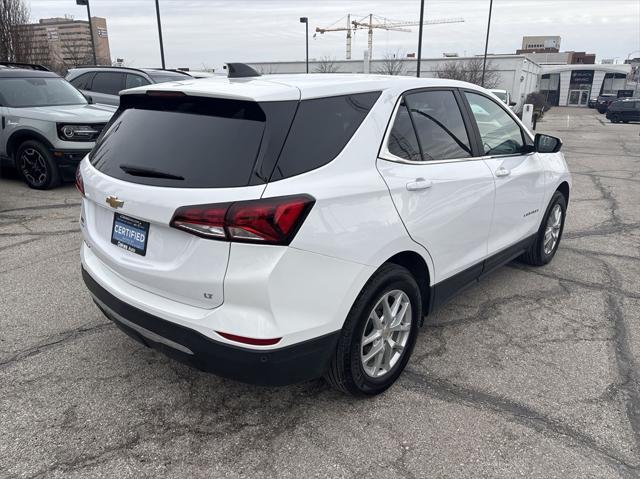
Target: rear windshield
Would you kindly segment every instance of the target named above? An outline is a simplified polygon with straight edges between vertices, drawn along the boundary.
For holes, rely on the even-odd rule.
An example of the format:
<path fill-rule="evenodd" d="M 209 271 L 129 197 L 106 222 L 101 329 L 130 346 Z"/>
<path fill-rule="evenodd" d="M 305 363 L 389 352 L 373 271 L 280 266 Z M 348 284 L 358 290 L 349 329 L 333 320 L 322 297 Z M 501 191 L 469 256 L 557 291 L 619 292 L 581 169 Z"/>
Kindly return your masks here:
<path fill-rule="evenodd" d="M 128 102 L 133 104 L 118 113 L 98 142 L 91 155 L 91 162 L 97 169 L 110 176 L 132 182 L 160 186 L 199 188 L 246 186 L 249 182 L 261 144 L 266 122 L 266 115 L 257 103 L 229 100 L 184 98 L 160 98 L 137 102 L 123 96 L 122 101 L 126 108 Z"/>
<path fill-rule="evenodd" d="M 120 109 L 104 130 L 90 156 L 90 161 L 99 171 L 116 178 L 135 183 L 183 188 L 207 188 L 236 187 L 261 184 L 306 172 L 328 163 L 338 155 L 353 135 L 379 96 L 377 92 L 301 101 L 255 102 L 185 96 L 162 96 L 164 92 L 157 92 L 161 96 L 137 95 L 122 95 Z"/>
<path fill-rule="evenodd" d="M 189 75 L 175 72 L 167 71 L 148 71 L 147 73 L 155 83 L 162 83 L 167 82 L 188 80 L 192 78 Z"/>

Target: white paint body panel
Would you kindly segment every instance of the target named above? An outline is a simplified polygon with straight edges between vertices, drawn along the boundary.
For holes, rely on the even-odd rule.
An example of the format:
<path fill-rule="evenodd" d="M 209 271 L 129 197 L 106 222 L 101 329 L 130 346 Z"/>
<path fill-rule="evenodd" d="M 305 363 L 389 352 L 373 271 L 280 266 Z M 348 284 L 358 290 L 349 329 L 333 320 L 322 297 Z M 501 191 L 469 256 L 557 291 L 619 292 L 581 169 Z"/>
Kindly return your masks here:
<path fill-rule="evenodd" d="M 392 256 L 402 252 L 415 252 L 425 260 L 432 285 L 482 260 L 494 249 L 512 243 L 534 232 L 550 196 L 561 182 L 570 179 L 562 154 L 534 155 L 530 158 L 474 159 L 457 163 L 406 165 L 378 158 L 380 147 L 399 96 L 405 91 L 418 87 L 441 86 L 480 89 L 469 84 L 446 80 L 344 75 L 298 75 L 246 80 L 204 79 L 128 90 L 125 94 L 155 89 L 181 91 L 193 95 L 273 101 L 382 90 L 380 98 L 341 153 L 325 166 L 296 176 L 258 186 L 220 189 L 166 188 L 129 183 L 101 174 L 85 159 L 80 166 L 84 182 L 82 264 L 89 274 L 109 292 L 138 309 L 197 331 L 220 342 L 236 344 L 218 335 L 216 331 L 254 338 L 283 338 L 276 346 L 242 346 L 257 349 L 274 349 L 311 339 L 340 329 L 355 299 L 373 273 Z M 289 247 L 233 243 L 203 239 L 168 227 L 172 215 L 179 206 L 301 194 L 311 194 L 317 201 Z M 126 202 L 119 211 L 151 223 L 147 257 L 142 257 L 120 249 L 109 243 L 113 210 L 104 203 L 107 195 L 115 195 Z M 432 189 L 414 192 L 406 191 L 406 183 L 420 176 L 434 181 Z M 509 165 L 514 175 L 500 185 L 492 172 L 497 165 Z M 540 214 L 522 223 L 521 211 L 538 207 Z M 494 202 L 503 218 L 495 219 Z M 204 292 L 212 292 L 212 299 L 204 299 Z"/>
<path fill-rule="evenodd" d="M 474 160 L 448 163 L 426 162 L 418 164 L 405 164 L 379 159 L 378 167 L 388 186 L 397 209 L 411 237 L 426 248 L 433 259 L 434 267 L 434 282 L 439 282 L 483 260 L 487 254 L 487 243 L 491 224 L 495 190 L 493 175 L 483 160 Z M 405 185 L 421 177 L 432 182 L 432 186 L 424 190 L 409 191 Z"/>
<path fill-rule="evenodd" d="M 537 232 L 544 210 L 545 176 L 544 165 L 536 152 L 531 154 L 498 158 L 491 158 L 484 160 L 495 178 L 495 198 L 493 216 L 488 246 L 488 255 L 498 252 Z M 497 176 L 496 172 L 501 169 L 509 172 L 508 176 Z"/>

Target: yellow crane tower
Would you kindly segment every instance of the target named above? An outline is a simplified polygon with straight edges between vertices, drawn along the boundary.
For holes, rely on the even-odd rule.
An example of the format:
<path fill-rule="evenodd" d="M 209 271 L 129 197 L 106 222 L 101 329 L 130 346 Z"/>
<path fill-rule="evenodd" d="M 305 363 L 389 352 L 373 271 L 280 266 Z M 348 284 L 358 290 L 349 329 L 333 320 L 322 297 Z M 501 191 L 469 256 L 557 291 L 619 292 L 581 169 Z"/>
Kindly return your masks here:
<path fill-rule="evenodd" d="M 316 32 L 322 34 L 327 32 L 342 31 L 346 31 L 346 60 L 351 59 L 351 54 L 352 32 L 359 29 L 368 29 L 368 58 L 372 58 L 373 29 L 382 29 L 390 31 L 395 31 L 410 32 L 411 30 L 407 27 L 420 25 L 420 21 L 398 21 L 370 14 L 358 20 L 351 21 L 351 14 L 346 14 L 346 26 L 337 26 L 344 18 L 344 17 L 328 27 L 316 27 Z M 444 18 L 440 19 L 425 20 L 422 25 L 430 25 L 465 22 L 463 18 Z"/>

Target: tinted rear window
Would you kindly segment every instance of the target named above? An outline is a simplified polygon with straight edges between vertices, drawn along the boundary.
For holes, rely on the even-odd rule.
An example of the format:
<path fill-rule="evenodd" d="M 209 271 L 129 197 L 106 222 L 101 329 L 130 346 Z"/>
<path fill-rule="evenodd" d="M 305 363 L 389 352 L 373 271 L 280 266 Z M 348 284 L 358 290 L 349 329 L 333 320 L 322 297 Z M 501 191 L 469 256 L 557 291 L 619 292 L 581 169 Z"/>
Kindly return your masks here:
<path fill-rule="evenodd" d="M 104 131 L 91 154 L 91 162 L 97 169 L 110 176 L 131 182 L 159 186 L 198 188 L 234 187 L 259 184 L 296 175 L 314 169 L 331 161 L 338 155 L 357 129 L 380 94 L 376 92 L 314 100 L 266 102 L 260 103 L 243 101 L 185 96 L 171 97 L 141 95 L 124 95 L 121 99 L 121 108 Z"/>
<path fill-rule="evenodd" d="M 144 95 L 125 95 L 122 100 L 122 110 L 99 140 L 91 155 L 91 162 L 97 169 L 110 176 L 131 182 L 160 186 L 200 188 L 245 186 L 249 184 L 261 146 L 268 146 L 268 141 L 263 142 L 267 117 L 259 104 L 252 102 L 187 97 L 147 99 Z M 296 105 L 290 105 L 291 115 Z M 142 97 L 141 101 L 131 97 Z"/>
<path fill-rule="evenodd" d="M 293 176 L 315 169 L 332 161 L 342 150 L 351 138 L 362 122 L 380 95 L 379 91 L 358 94 L 306 100 L 300 102 L 296 115 L 272 179 L 276 180 Z"/>
<path fill-rule="evenodd" d="M 189 75 L 175 72 L 167 71 L 147 71 L 148 74 L 152 79 L 155 83 L 160 83 L 176 81 L 182 81 L 192 79 Z"/>
<path fill-rule="evenodd" d="M 118 95 L 119 91 L 123 89 L 124 85 L 124 74 L 116 72 L 98 72 L 93 79 L 91 90 L 100 93 L 115 95 Z"/>

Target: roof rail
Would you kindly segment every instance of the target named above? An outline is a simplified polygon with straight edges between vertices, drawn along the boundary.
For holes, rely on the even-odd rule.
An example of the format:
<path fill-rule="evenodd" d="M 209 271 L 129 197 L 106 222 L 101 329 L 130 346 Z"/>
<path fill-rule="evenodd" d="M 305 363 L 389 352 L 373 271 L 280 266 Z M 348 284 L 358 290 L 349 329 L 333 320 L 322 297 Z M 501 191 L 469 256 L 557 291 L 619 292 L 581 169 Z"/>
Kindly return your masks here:
<path fill-rule="evenodd" d="M 71 68 L 69 69 L 89 69 L 93 68 L 97 69 L 104 68 L 119 69 L 123 69 L 137 71 L 142 73 L 146 73 L 145 71 L 139 68 L 123 66 L 101 65 L 92 65 L 89 64 L 85 65 L 78 65 Z"/>
<path fill-rule="evenodd" d="M 188 76 L 190 76 L 188 72 L 183 70 L 177 69 L 171 69 L 155 67 L 151 67 L 147 69 L 161 71 L 166 71 L 183 74 L 183 75 Z"/>
<path fill-rule="evenodd" d="M 180 73 L 184 74 L 185 76 L 189 76 L 186 72 L 170 69 L 165 69 L 158 67 L 143 67 L 139 68 L 126 66 L 100 65 L 79 65 L 72 68 L 73 69 L 89 69 L 93 68 L 97 69 L 104 68 L 116 69 L 131 70 L 147 74 L 149 73 L 144 70 L 164 71 L 168 71 Z"/>
<path fill-rule="evenodd" d="M 39 64 L 35 64 L 16 62 L 0 62 L 0 66 L 4 66 L 8 68 L 15 68 L 28 69 L 40 71 L 51 71 L 44 66 Z"/>
<path fill-rule="evenodd" d="M 228 78 L 260 77 L 261 75 L 256 70 L 249 66 L 243 63 L 226 63 L 225 67 L 228 71 Z"/>

